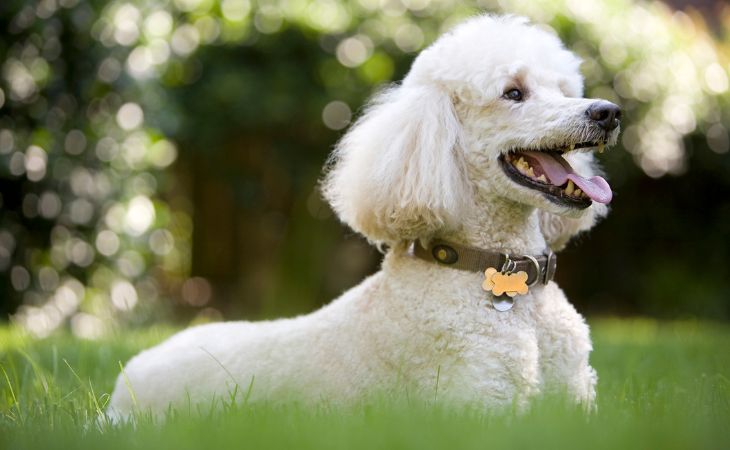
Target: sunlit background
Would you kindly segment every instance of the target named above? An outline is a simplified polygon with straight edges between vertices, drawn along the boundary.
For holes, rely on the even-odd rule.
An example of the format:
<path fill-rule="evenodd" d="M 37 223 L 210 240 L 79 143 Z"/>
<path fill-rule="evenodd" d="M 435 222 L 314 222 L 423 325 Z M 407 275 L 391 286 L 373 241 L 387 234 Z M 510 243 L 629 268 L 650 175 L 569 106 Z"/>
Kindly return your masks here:
<path fill-rule="evenodd" d="M 730 7 L 722 1 L 671 2 L 556 0 L 510 0 L 467 2 L 447 0 L 222 0 L 1 0 L 0 17 L 0 321 L 8 318 L 40 337 L 65 328 L 82 338 L 95 338 L 122 328 L 166 320 L 183 323 L 242 318 L 254 319 L 307 312 L 327 302 L 377 268 L 381 255 L 337 222 L 316 189 L 326 155 L 371 93 L 404 75 L 417 52 L 458 21 L 480 11 L 519 13 L 553 31 L 582 57 L 588 96 L 605 98 L 623 105 L 625 121 L 620 145 L 602 157 L 616 195 L 609 218 L 562 254 L 557 279 L 579 310 L 587 314 L 642 315 L 730 319 L 730 92 Z"/>

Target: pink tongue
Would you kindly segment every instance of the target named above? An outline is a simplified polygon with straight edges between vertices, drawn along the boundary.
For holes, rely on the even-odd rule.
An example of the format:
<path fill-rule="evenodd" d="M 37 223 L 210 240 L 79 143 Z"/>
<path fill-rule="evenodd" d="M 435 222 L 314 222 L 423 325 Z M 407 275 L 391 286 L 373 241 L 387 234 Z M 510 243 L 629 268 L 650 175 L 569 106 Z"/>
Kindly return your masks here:
<path fill-rule="evenodd" d="M 546 176 L 553 185 L 561 186 L 570 180 L 593 200 L 602 203 L 606 204 L 610 202 L 612 198 L 612 192 L 610 187 L 606 180 L 599 176 L 594 176 L 590 178 L 585 178 L 575 173 L 567 161 L 558 154 L 542 152 L 527 151 L 522 153 L 538 162 Z"/>

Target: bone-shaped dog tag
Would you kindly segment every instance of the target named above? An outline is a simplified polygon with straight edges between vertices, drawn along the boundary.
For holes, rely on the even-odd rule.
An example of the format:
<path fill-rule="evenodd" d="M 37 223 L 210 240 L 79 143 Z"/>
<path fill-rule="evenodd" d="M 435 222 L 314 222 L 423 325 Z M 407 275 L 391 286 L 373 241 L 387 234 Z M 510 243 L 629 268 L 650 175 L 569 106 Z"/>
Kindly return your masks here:
<path fill-rule="evenodd" d="M 527 272 L 521 271 L 515 273 L 511 272 L 502 273 L 491 267 L 485 270 L 485 278 L 482 285 L 483 290 L 493 293 L 492 304 L 496 310 L 502 312 L 510 310 L 513 307 L 514 301 L 513 297 L 519 294 L 526 294 L 529 289 L 526 283 L 528 276 Z"/>
<path fill-rule="evenodd" d="M 525 271 L 502 273 L 491 267 L 485 270 L 485 279 L 482 285 L 483 289 L 487 291 L 491 291 L 495 296 L 499 296 L 505 294 L 511 297 L 521 294 L 523 295 L 527 293 L 529 289 L 526 283 L 528 275 Z"/>

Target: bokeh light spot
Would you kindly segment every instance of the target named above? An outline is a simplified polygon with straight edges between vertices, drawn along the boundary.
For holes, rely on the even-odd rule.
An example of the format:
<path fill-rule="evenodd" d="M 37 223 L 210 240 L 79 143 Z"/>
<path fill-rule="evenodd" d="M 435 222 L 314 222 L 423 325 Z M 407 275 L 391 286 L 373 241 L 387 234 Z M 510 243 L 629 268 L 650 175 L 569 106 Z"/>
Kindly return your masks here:
<path fill-rule="evenodd" d="M 706 68 L 704 75 L 707 86 L 712 93 L 719 94 L 725 93 L 728 89 L 728 73 L 717 63 L 713 63 Z"/>
<path fill-rule="evenodd" d="M 14 143 L 14 138 L 13 134 L 10 130 L 6 129 L 2 129 L 0 132 L 0 154 L 8 154 L 13 151 Z"/>
<path fill-rule="evenodd" d="M 163 168 L 167 167 L 175 161 L 177 157 L 177 149 L 173 143 L 167 140 L 161 139 L 151 146 L 147 154 L 149 161 L 155 166 L 159 168 Z"/>
<path fill-rule="evenodd" d="M 129 102 L 121 106 L 118 111 L 116 117 L 118 125 L 125 130 L 132 130 L 139 127 L 143 123 L 144 115 L 142 108 L 137 103 Z"/>
<path fill-rule="evenodd" d="M 152 37 L 163 37 L 168 35 L 172 31 L 173 25 L 173 20 L 171 15 L 167 11 L 161 10 L 150 13 L 145 20 L 145 32 Z"/>
<path fill-rule="evenodd" d="M 78 155 L 82 153 L 86 147 L 87 143 L 86 137 L 82 131 L 75 129 L 70 131 L 66 136 L 64 142 L 64 147 L 67 153 L 74 155 Z"/>
<path fill-rule="evenodd" d="M 257 30 L 266 34 L 271 34 L 277 32 L 281 27 L 283 23 L 283 20 L 279 12 L 274 8 L 272 6 L 264 5 L 257 12 L 254 18 L 254 24 Z"/>
<path fill-rule="evenodd" d="M 328 0 L 320 0 L 315 2 L 311 2 L 307 8 L 306 17 L 312 27 L 322 32 L 335 33 L 343 32 L 347 27 L 351 19 L 350 15 L 343 5 L 336 1 Z"/>
<path fill-rule="evenodd" d="M 97 77 L 102 81 L 106 83 L 111 83 L 115 81 L 119 76 L 121 72 L 121 64 L 116 58 L 112 57 L 106 57 L 101 63 L 97 72 Z"/>
<path fill-rule="evenodd" d="M 82 284 L 77 279 L 66 279 L 60 287 L 57 288 L 52 300 L 62 314 L 69 315 L 75 311 L 84 295 L 85 290 Z"/>
<path fill-rule="evenodd" d="M 135 278 L 142 274 L 146 267 L 143 257 L 141 256 L 139 252 L 132 250 L 127 250 L 120 255 L 116 262 L 116 265 L 122 275 L 128 278 Z"/>
<path fill-rule="evenodd" d="M 22 291 L 27 289 L 30 285 L 31 278 L 29 273 L 24 267 L 20 266 L 14 266 L 11 270 L 10 277 L 13 288 L 17 291 Z"/>
<path fill-rule="evenodd" d="M 706 134 L 706 138 L 710 149 L 716 153 L 721 154 L 727 153 L 730 149 L 730 137 L 727 129 L 722 123 L 716 123 L 709 127 Z"/>
<path fill-rule="evenodd" d="M 116 203 L 109 208 L 104 216 L 104 221 L 107 227 L 115 231 L 119 232 L 123 230 L 126 215 L 126 211 L 123 205 Z"/>
<path fill-rule="evenodd" d="M 155 211 L 154 206 L 149 198 L 140 195 L 132 199 L 128 206 L 124 221 L 125 227 L 125 231 L 132 236 L 138 236 L 144 233 L 151 225 L 155 217 Z"/>
<path fill-rule="evenodd" d="M 104 322 L 99 318 L 91 314 L 85 313 L 77 313 L 71 318 L 70 323 L 72 333 L 79 338 L 92 340 L 101 338 L 104 334 L 106 328 Z"/>
<path fill-rule="evenodd" d="M 212 294 L 212 289 L 209 282 L 205 278 L 199 277 L 192 277 L 184 282 L 181 289 L 182 299 L 191 306 L 196 306 L 198 307 L 206 305 L 211 300 Z"/>
<path fill-rule="evenodd" d="M 138 9 L 133 5 L 129 3 L 125 3 L 118 8 L 114 16 L 114 27 L 115 25 L 114 38 L 118 44 L 125 46 L 129 46 L 135 43 L 139 36 L 139 29 L 137 24 L 141 18 L 141 15 Z"/>
<path fill-rule="evenodd" d="M 668 97 L 662 108 L 663 114 L 666 120 L 680 133 L 685 134 L 692 132 L 696 126 L 696 122 L 694 113 L 690 105 L 684 98 L 678 96 Z"/>
<path fill-rule="evenodd" d="M 204 0 L 175 0 L 175 6 L 180 10 L 184 12 L 191 12 L 200 9 L 204 6 Z"/>
<path fill-rule="evenodd" d="M 172 234 L 168 230 L 160 229 L 155 231 L 150 235 L 149 242 L 150 248 L 155 254 L 160 255 L 165 255 L 169 253 L 174 247 L 175 240 Z"/>
<path fill-rule="evenodd" d="M 60 196 L 56 192 L 52 191 L 46 191 L 41 194 L 38 206 L 41 217 L 48 219 L 52 219 L 58 216 L 61 211 L 62 207 L 62 202 Z"/>
<path fill-rule="evenodd" d="M 93 186 L 94 182 L 93 177 L 90 171 L 82 167 L 74 169 L 70 176 L 70 186 L 73 193 L 77 196 L 90 196 L 93 192 L 94 187 Z"/>
<path fill-rule="evenodd" d="M 221 11 L 225 19 L 234 22 L 241 21 L 246 18 L 251 8 L 250 2 L 247 0 L 223 0 L 221 4 Z"/>
<path fill-rule="evenodd" d="M 149 57 L 154 64 L 158 65 L 163 64 L 169 60 L 170 54 L 170 48 L 167 42 L 163 39 L 155 39 L 150 42 L 148 46 L 149 52 Z"/>
<path fill-rule="evenodd" d="M 10 58 L 3 64 L 3 73 L 5 78 L 9 84 L 9 96 L 11 100 L 23 101 L 37 92 L 37 86 L 33 76 L 25 65 L 15 58 Z"/>
<path fill-rule="evenodd" d="M 51 267 L 45 266 L 38 271 L 38 281 L 40 286 L 42 290 L 49 292 L 54 290 L 58 287 L 59 281 L 59 276 L 58 272 Z"/>
<path fill-rule="evenodd" d="M 134 78 L 141 79 L 151 78 L 154 74 L 153 70 L 154 58 L 152 52 L 148 47 L 142 46 L 138 46 L 131 51 L 127 59 L 127 70 Z"/>
<path fill-rule="evenodd" d="M 354 68 L 360 65 L 368 59 L 372 51 L 373 45 L 371 39 L 363 35 L 359 35 L 342 40 L 338 45 L 336 49 L 336 56 L 339 62 L 346 67 Z"/>
<path fill-rule="evenodd" d="M 137 293 L 133 285 L 127 281 L 123 280 L 118 280 L 113 283 L 110 294 L 112 303 L 115 308 L 121 311 L 128 311 L 134 308 L 138 301 Z"/>
<path fill-rule="evenodd" d="M 44 178 L 46 173 L 47 155 L 43 149 L 37 146 L 33 145 L 26 150 L 24 163 L 25 167 L 25 171 L 29 180 L 37 182 Z"/>
<path fill-rule="evenodd" d="M 117 154 L 119 150 L 119 145 L 113 138 L 109 137 L 102 137 L 97 143 L 95 151 L 97 158 L 104 162 L 108 162 L 112 160 Z"/>
<path fill-rule="evenodd" d="M 171 41 L 172 50 L 177 54 L 181 56 L 187 56 L 194 52 L 198 47 L 200 41 L 200 37 L 197 29 L 193 25 L 186 24 L 178 28 L 173 34 Z"/>
<path fill-rule="evenodd" d="M 11 175 L 16 176 L 22 176 L 25 172 L 25 155 L 21 152 L 17 151 L 12 154 L 8 163 L 8 168 Z"/>
<path fill-rule="evenodd" d="M 380 5 L 384 14 L 388 16 L 395 17 L 399 17 L 403 15 L 406 11 L 406 6 L 399 0 L 382 0 Z"/>
<path fill-rule="evenodd" d="M 110 230 L 102 230 L 97 236 L 95 241 L 95 245 L 100 254 L 108 257 L 116 253 L 120 246 L 120 242 L 119 238 L 117 234 Z"/>
<path fill-rule="evenodd" d="M 220 26 L 217 20 L 209 16 L 205 16 L 196 20 L 194 24 L 195 28 L 198 30 L 200 36 L 201 42 L 206 44 L 214 42 L 218 38 L 220 34 Z"/>
<path fill-rule="evenodd" d="M 398 28 L 394 36 L 394 41 L 399 48 L 405 52 L 414 52 L 418 50 L 422 47 L 424 40 L 424 36 L 422 30 L 417 25 L 408 23 L 403 25 Z"/>
<path fill-rule="evenodd" d="M 0 271 L 5 272 L 10 265 L 13 252 L 15 248 L 15 239 L 11 233 L 6 230 L 0 230 Z"/>
<path fill-rule="evenodd" d="M 88 267 L 93 261 L 95 255 L 92 247 L 86 242 L 80 239 L 76 238 L 69 241 L 67 245 L 67 251 L 66 249 L 67 258 L 79 267 Z"/>
<path fill-rule="evenodd" d="M 91 202 L 83 198 L 79 198 L 72 201 L 69 206 L 69 213 L 71 220 L 73 223 L 81 225 L 89 223 L 93 216 L 94 212 L 94 208 Z"/>
<path fill-rule="evenodd" d="M 323 108 L 322 115 L 322 119 L 326 127 L 335 130 L 339 130 L 345 128 L 350 123 L 352 115 L 350 107 L 345 103 L 341 101 L 332 101 Z"/>
<path fill-rule="evenodd" d="M 411 11 L 421 11 L 427 8 L 431 2 L 431 0 L 402 0 L 403 4 Z"/>

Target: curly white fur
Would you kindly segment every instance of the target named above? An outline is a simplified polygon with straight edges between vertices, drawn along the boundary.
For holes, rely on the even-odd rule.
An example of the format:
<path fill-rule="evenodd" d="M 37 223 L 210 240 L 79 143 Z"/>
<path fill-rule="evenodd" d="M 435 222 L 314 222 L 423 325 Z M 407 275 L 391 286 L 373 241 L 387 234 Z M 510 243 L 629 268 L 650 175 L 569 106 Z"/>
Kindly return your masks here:
<path fill-rule="evenodd" d="M 549 247 L 561 249 L 572 235 L 590 228 L 607 209 L 599 205 L 580 211 L 550 202 L 542 194 L 512 182 L 497 165 L 498 155 L 511 149 L 549 146 L 581 140 L 589 134 L 584 111 L 594 100 L 583 99 L 579 61 L 555 36 L 521 18 L 480 16 L 461 24 L 422 52 L 401 84 L 381 92 L 336 147 L 323 186 L 325 195 L 341 219 L 376 244 L 387 244 L 390 249 L 380 271 L 318 311 L 308 315 L 276 321 L 219 323 L 191 328 L 132 358 L 119 378 L 108 409 L 112 416 L 126 416 L 136 407 L 160 412 L 169 407 L 227 399 L 237 384 L 239 400 L 245 394 L 250 400 L 292 397 L 308 400 L 353 401 L 374 393 L 419 392 L 455 400 L 493 406 L 524 402 L 542 392 L 561 391 L 588 405 L 594 400 L 596 376 L 588 361 L 591 344 L 588 327 L 555 283 L 535 286 L 506 313 L 495 312 L 481 286 L 483 275 L 436 266 L 409 256 L 407 241 L 437 237 L 473 246 L 516 254 L 537 254 Z M 586 176 L 593 170 L 592 154 L 577 153 L 567 156 L 578 172 Z M 525 101 L 517 103 L 502 98 L 503 92 L 516 85 L 525 92 Z"/>

